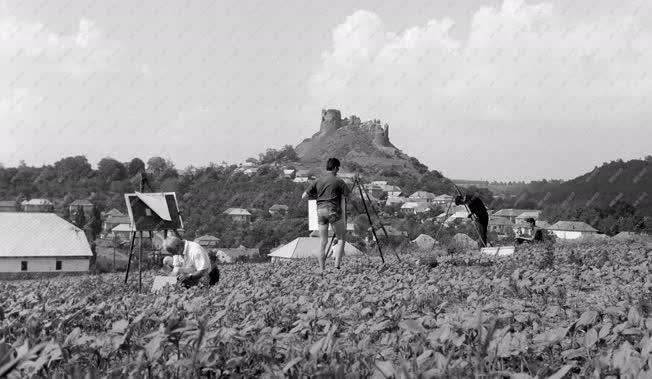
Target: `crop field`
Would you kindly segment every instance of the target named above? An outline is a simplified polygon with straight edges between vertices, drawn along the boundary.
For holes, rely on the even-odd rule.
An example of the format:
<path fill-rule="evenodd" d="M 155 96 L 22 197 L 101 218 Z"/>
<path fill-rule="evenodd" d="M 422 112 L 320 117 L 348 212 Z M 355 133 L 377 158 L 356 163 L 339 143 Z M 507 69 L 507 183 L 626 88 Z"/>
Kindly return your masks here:
<path fill-rule="evenodd" d="M 123 285 L 123 273 L 0 283 L 0 376 L 17 377 L 227 377 L 392 377 L 399 378 L 476 377 L 652 377 L 652 253 L 648 241 L 600 242 L 526 248 L 511 257 L 480 257 L 471 253 L 452 256 L 404 252 L 400 263 L 390 254 L 384 267 L 376 257 L 345 259 L 342 270 L 332 268 L 322 275 L 315 262 L 297 261 L 277 263 L 223 265 L 221 282 L 215 288 L 173 289 L 163 293 L 137 292 L 136 281 Z M 154 271 L 144 275 L 144 288 L 151 286 Z"/>

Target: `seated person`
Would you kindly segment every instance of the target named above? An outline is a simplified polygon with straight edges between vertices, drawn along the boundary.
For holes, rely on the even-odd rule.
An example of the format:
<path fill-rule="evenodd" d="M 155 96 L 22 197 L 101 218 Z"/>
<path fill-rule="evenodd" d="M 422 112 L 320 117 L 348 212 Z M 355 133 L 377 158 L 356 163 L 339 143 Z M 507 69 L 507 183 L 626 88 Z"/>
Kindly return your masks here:
<path fill-rule="evenodd" d="M 163 264 L 173 268 L 171 275 L 176 276 L 181 273 L 191 273 L 193 269 L 184 267 L 184 263 L 183 256 L 179 255 L 172 256 L 168 256 L 163 259 Z"/>
<path fill-rule="evenodd" d="M 216 284 L 219 279 L 219 272 L 216 266 L 212 265 L 208 254 L 202 246 L 195 242 L 183 240 L 176 237 L 167 237 L 163 244 L 163 250 L 170 254 L 174 257 L 166 257 L 163 262 L 174 267 L 173 274 L 176 270 L 178 281 L 187 288 L 198 284 L 202 281 L 210 285 Z M 180 256 L 176 261 L 177 268 L 175 266 L 175 260 L 174 256 Z"/>
<path fill-rule="evenodd" d="M 526 234 L 521 234 L 517 235 L 516 240 L 517 245 L 523 244 L 524 242 L 531 243 L 538 243 L 543 241 L 543 232 L 541 228 L 536 227 L 536 221 L 532 218 L 527 218 L 526 220 L 528 231 Z"/>

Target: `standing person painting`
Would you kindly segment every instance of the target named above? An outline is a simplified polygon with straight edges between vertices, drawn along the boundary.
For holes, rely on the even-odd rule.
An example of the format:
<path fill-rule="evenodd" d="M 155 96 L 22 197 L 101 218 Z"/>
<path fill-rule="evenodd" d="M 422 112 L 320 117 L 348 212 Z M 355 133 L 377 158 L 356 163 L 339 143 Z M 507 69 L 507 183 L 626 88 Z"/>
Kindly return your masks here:
<path fill-rule="evenodd" d="M 303 199 L 309 198 L 317 200 L 317 209 L 319 233 L 321 240 L 319 262 L 322 270 L 325 270 L 326 249 L 328 242 L 328 233 L 329 225 L 333 227 L 338 240 L 336 255 L 336 266 L 339 270 L 344 251 L 346 227 L 341 207 L 341 203 L 342 197 L 348 197 L 351 191 L 344 181 L 336 176 L 340 167 L 340 161 L 335 158 L 328 158 L 326 166 L 327 174 L 323 177 L 310 184 L 302 196 Z"/>
<path fill-rule="evenodd" d="M 480 198 L 476 195 L 466 195 L 462 196 L 455 196 L 455 204 L 458 205 L 464 204 L 469 208 L 470 213 L 468 217 L 471 218 L 475 216 L 474 220 L 476 221 L 479 226 L 479 230 L 483 246 L 484 247 L 488 246 L 487 243 L 487 233 L 489 217 L 486 207 Z"/>

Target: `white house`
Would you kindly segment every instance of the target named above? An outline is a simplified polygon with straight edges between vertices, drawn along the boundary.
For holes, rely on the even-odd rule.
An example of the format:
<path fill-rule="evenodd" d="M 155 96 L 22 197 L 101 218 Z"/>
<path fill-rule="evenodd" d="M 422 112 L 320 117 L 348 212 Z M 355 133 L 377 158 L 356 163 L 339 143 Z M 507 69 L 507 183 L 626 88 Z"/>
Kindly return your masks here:
<path fill-rule="evenodd" d="M 556 237 L 560 239 L 567 239 L 571 240 L 593 235 L 598 232 L 596 229 L 585 223 L 580 221 L 559 221 L 546 229 L 550 231 L 555 234 Z"/>
<path fill-rule="evenodd" d="M 541 217 L 542 211 L 538 210 L 535 210 L 531 211 L 527 211 L 523 212 L 519 215 L 516 218 L 516 222 L 522 221 L 525 222 L 525 220 L 529 218 L 533 218 L 535 221 L 540 219 L 539 218 Z"/>
<path fill-rule="evenodd" d="M 291 178 L 291 177 L 295 172 L 295 170 L 293 169 L 283 169 L 283 176 L 286 178 Z"/>
<path fill-rule="evenodd" d="M 447 205 L 453 201 L 453 196 L 445 194 L 441 195 L 439 195 L 433 198 L 432 203 L 438 205 Z"/>
<path fill-rule="evenodd" d="M 292 180 L 296 183 L 304 183 L 308 181 L 312 176 L 310 170 L 306 169 L 300 169 L 302 170 L 297 170 L 295 174 L 295 178 Z"/>
<path fill-rule="evenodd" d="M 425 191 L 417 191 L 410 195 L 409 197 L 409 201 L 420 202 L 424 202 L 431 203 L 434 199 L 436 197 L 433 193 Z"/>
<path fill-rule="evenodd" d="M 84 231 L 53 213 L 6 212 L 0 214 L 0 268 L 0 272 L 76 272 L 87 271 L 92 253 Z"/>
<path fill-rule="evenodd" d="M 401 211 L 407 214 L 415 214 L 429 211 L 430 209 L 429 204 L 424 202 L 416 202 L 410 201 L 408 202 L 407 202 L 401 206 Z"/>
<path fill-rule="evenodd" d="M 241 222 L 246 223 L 250 222 L 251 217 L 251 213 L 246 210 L 247 209 L 237 208 L 229 208 L 222 213 L 225 214 L 229 216 L 235 222 Z"/>
<path fill-rule="evenodd" d="M 502 209 L 491 215 L 493 216 L 500 217 L 504 217 L 510 220 L 511 222 L 516 223 L 516 218 L 522 214 L 526 212 L 541 212 L 536 210 L 530 209 Z"/>
<path fill-rule="evenodd" d="M 388 196 L 385 204 L 387 206 L 389 206 L 397 204 L 402 204 L 406 202 L 408 200 L 404 197 L 400 196 Z"/>

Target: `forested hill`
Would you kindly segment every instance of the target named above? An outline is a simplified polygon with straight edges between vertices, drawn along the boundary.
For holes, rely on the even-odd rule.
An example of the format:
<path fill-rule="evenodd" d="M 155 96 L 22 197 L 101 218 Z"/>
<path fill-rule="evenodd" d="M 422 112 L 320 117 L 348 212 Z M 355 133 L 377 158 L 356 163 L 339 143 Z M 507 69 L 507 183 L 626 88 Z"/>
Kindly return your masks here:
<path fill-rule="evenodd" d="M 155 190 L 177 192 L 187 237 L 191 239 L 204 234 L 214 234 L 222 240 L 224 247 L 233 247 L 242 244 L 248 247 L 259 247 L 264 252 L 282 242 L 288 242 L 298 236 L 307 234 L 307 203 L 301 200 L 301 195 L 307 184 L 297 183 L 283 176 L 282 165 L 272 159 L 272 163 L 260 163 L 266 155 L 278 157 L 271 148 L 266 154 L 261 154 L 257 172 L 247 176 L 241 168 L 234 165 L 226 167 L 212 164 L 201 168 L 191 167 L 178 171 L 172 162 L 159 157 L 150 158 L 146 163 L 137 157 L 126 163 L 110 158 L 101 159 L 95 170 L 84 156 L 66 157 L 49 166 L 33 167 L 22 164 L 17 167 L 0 167 L 0 200 L 15 200 L 19 203 L 23 200 L 45 198 L 54 203 L 56 213 L 71 221 L 68 207 L 74 200 L 89 199 L 96 207 L 97 213 L 115 208 L 126 213 L 124 194 L 138 190 L 140 171 L 146 170 Z M 368 180 L 387 180 L 390 184 L 399 186 L 408 194 L 420 189 L 436 193 L 445 192 L 448 181 L 436 171 L 425 172 L 420 178 L 391 173 L 384 177 L 363 177 Z M 245 226 L 233 224 L 222 212 L 231 207 L 246 208 L 252 215 L 252 222 Z M 282 219 L 270 216 L 268 209 L 276 203 L 289 206 L 288 214 Z M 96 222 L 91 226 L 94 235 L 98 234 L 102 223 Z"/>
<path fill-rule="evenodd" d="M 652 188 L 652 156 L 642 160 L 631 160 L 626 162 L 619 160 L 606 163 L 599 167 L 595 167 L 592 171 L 573 179 L 554 185 L 529 186 L 531 190 L 535 190 L 534 199 L 540 203 L 565 204 L 579 206 L 585 206 L 608 207 L 620 201 L 635 207 L 641 212 L 649 216 L 652 215 L 652 194 L 649 193 Z"/>

